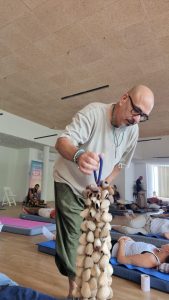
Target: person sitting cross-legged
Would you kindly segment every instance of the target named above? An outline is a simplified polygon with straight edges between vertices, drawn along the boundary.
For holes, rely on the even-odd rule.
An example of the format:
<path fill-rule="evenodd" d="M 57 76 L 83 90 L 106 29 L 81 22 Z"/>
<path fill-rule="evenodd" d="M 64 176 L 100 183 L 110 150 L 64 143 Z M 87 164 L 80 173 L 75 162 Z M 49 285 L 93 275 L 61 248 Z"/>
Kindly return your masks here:
<path fill-rule="evenodd" d="M 31 188 L 29 188 L 28 193 L 24 202 L 26 206 L 33 207 L 46 207 L 45 201 L 41 199 L 40 185 L 39 184 L 35 184 L 35 186 Z"/>

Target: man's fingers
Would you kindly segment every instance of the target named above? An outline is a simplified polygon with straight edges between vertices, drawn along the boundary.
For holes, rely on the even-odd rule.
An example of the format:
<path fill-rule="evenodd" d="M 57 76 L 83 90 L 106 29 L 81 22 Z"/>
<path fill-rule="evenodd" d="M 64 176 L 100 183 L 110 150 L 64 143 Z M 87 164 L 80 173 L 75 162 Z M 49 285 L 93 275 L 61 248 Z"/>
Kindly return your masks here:
<path fill-rule="evenodd" d="M 91 175 L 93 171 L 92 169 L 88 169 L 81 167 L 79 167 L 80 171 L 87 175 Z"/>
<path fill-rule="evenodd" d="M 100 162 L 99 155 L 97 153 L 91 152 L 86 152 L 80 156 L 78 162 L 79 167 L 82 173 L 83 172 L 84 174 L 91 175 L 93 171 L 97 170 L 99 167 L 99 160 Z"/>
<path fill-rule="evenodd" d="M 99 160 L 98 156 L 94 153 L 91 152 L 87 152 L 83 154 L 79 157 L 78 164 L 79 166 L 84 168 L 89 169 L 87 168 L 94 170 L 98 169 L 99 165 Z"/>
<path fill-rule="evenodd" d="M 98 163 L 99 163 L 100 159 L 99 155 L 97 153 L 93 152 L 87 152 L 88 156 L 89 157 Z"/>

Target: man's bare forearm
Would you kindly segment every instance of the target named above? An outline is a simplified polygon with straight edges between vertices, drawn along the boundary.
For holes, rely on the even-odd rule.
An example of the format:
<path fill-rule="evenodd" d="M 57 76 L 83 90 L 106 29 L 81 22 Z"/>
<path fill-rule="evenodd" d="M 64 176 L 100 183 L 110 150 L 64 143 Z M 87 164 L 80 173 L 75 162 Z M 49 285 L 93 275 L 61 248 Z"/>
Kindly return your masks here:
<path fill-rule="evenodd" d="M 58 152 L 66 159 L 68 160 L 72 160 L 75 153 L 78 149 L 78 148 L 74 145 L 73 144 L 69 138 L 61 137 L 57 140 L 55 147 Z"/>
<path fill-rule="evenodd" d="M 79 147 L 74 146 L 70 139 L 62 137 L 58 139 L 55 147 L 62 156 L 66 159 L 72 161 L 72 160 L 77 163 L 80 170 L 82 172 L 87 175 L 91 175 L 93 171 L 98 169 L 99 165 L 99 156 L 98 154 L 94 152 L 87 151 L 81 152 L 75 160 L 75 153 L 77 152 L 78 148 Z"/>

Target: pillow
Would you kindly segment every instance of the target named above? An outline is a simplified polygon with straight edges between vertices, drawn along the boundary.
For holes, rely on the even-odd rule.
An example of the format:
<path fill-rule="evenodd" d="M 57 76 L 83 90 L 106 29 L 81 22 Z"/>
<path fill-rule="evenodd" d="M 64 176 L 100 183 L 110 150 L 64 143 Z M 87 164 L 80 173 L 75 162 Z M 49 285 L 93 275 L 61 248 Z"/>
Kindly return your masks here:
<path fill-rule="evenodd" d="M 152 204 L 148 204 L 150 205 L 147 207 L 154 209 L 159 209 L 161 207 L 155 203 Z"/>
<path fill-rule="evenodd" d="M 169 263 L 163 263 L 159 265 L 158 270 L 161 272 L 165 273 L 169 273 Z"/>

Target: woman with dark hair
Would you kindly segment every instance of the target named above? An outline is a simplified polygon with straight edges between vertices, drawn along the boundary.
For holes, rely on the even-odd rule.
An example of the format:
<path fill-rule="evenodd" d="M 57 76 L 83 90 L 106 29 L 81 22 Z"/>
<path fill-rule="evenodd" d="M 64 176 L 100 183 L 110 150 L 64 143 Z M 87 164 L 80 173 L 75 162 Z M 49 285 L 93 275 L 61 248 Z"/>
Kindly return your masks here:
<path fill-rule="evenodd" d="M 121 236 L 117 243 L 115 243 L 112 249 L 112 257 L 116 257 L 118 262 L 124 264 L 129 264 L 145 268 L 154 268 L 158 266 L 162 263 L 169 263 L 169 244 L 162 245 L 160 248 L 158 248 L 152 244 L 148 244 L 143 242 L 136 242 L 129 237 L 125 236 Z"/>

